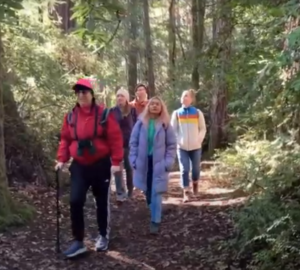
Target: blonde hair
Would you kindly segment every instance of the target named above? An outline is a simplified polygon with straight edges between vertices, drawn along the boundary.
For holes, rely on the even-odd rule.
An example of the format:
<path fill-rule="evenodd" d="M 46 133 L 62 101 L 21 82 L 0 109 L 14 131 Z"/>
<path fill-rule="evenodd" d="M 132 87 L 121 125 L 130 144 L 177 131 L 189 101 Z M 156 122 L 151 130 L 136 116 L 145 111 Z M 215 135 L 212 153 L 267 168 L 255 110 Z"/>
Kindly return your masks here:
<path fill-rule="evenodd" d="M 158 96 L 154 96 L 156 97 L 151 98 L 145 108 L 141 114 L 139 118 L 143 123 L 147 125 L 149 121 L 150 115 L 149 111 L 149 107 L 151 103 L 153 100 L 157 100 L 160 102 L 161 106 L 161 112 L 157 120 L 167 127 L 169 125 L 170 121 L 170 116 L 167 109 L 166 105 L 162 99 Z"/>
<path fill-rule="evenodd" d="M 187 89 L 189 90 L 185 90 L 182 92 L 181 99 L 185 94 L 189 94 L 192 100 L 192 105 L 195 101 L 196 97 L 196 93 L 194 89 Z"/>

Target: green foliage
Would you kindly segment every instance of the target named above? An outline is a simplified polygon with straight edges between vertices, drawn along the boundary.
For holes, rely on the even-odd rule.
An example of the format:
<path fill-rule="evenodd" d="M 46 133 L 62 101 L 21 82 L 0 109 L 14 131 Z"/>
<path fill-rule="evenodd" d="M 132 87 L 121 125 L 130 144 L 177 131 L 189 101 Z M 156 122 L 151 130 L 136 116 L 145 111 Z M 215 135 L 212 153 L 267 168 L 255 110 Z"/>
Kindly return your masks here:
<path fill-rule="evenodd" d="M 255 141 L 239 140 L 230 148 L 221 153 L 219 159 L 222 165 L 216 169 L 231 176 L 232 176 L 234 183 L 249 192 L 254 192 L 258 190 L 263 190 L 267 189 L 271 192 L 284 188 L 292 186 L 294 182 L 297 182 L 300 177 L 300 170 L 298 167 L 300 160 L 300 147 L 297 143 L 287 141 L 282 138 L 279 138 L 273 141 L 262 140 L 260 141 Z"/>
<path fill-rule="evenodd" d="M 57 144 L 57 140 L 55 136 L 59 132 L 64 114 L 67 113 L 74 104 L 75 98 L 71 88 L 78 78 L 88 75 L 98 78 L 102 78 L 102 71 L 106 69 L 106 65 L 98 61 L 96 55 L 92 55 L 79 41 L 75 36 L 63 36 L 59 30 L 55 27 L 50 22 L 42 24 L 34 17 L 30 18 L 20 12 L 18 26 L 7 27 L 4 41 L 7 63 L 7 68 L 9 71 L 11 89 L 14 95 L 20 115 L 30 131 L 39 141 L 43 147 L 43 152 L 49 159 L 52 168 Z M 101 98 L 105 98 L 102 93 L 96 92 L 96 95 Z M 9 127 L 10 120 L 7 117 L 7 127 Z M 20 139 L 24 145 L 29 146 L 24 143 L 24 138 Z"/>
<path fill-rule="evenodd" d="M 23 0 L 1 0 L 0 5 L 0 22 L 6 22 L 13 17 L 15 17 L 16 13 L 16 11 L 21 9 L 23 8 L 22 3 Z"/>
<path fill-rule="evenodd" d="M 300 230 L 299 226 L 300 218 L 300 172 L 299 168 L 300 158 L 300 146 L 296 142 L 286 138 L 278 138 L 273 141 L 261 140 L 263 141 L 253 141 L 241 140 L 235 143 L 232 148 L 220 153 L 219 160 L 221 164 L 217 171 L 225 172 L 231 177 L 234 184 L 252 194 L 253 194 L 243 209 L 239 212 L 234 214 L 237 229 L 239 233 L 233 244 L 240 255 L 244 255 L 252 252 L 254 257 L 253 263 L 259 265 L 259 269 L 263 270 L 274 269 L 290 269 L 288 270 L 298 269 L 294 262 L 300 253 Z"/>
<path fill-rule="evenodd" d="M 11 206 L 9 214 L 4 214 L 0 212 L 0 231 L 4 231 L 12 227 L 19 226 L 23 225 L 32 219 L 35 213 L 35 209 L 33 206 L 19 202 L 13 202 L 13 205 Z"/>
<path fill-rule="evenodd" d="M 78 36 L 82 39 L 87 39 L 87 43 L 89 46 L 93 46 L 95 50 L 99 50 L 98 46 L 102 46 L 109 41 L 109 36 L 99 25 L 111 22 L 118 22 L 121 18 L 124 12 L 124 8 L 121 2 L 117 0 L 103 1 L 94 1 L 75 1 L 75 6 L 74 4 L 72 19 L 75 19 L 78 25 L 77 29 L 73 33 Z"/>

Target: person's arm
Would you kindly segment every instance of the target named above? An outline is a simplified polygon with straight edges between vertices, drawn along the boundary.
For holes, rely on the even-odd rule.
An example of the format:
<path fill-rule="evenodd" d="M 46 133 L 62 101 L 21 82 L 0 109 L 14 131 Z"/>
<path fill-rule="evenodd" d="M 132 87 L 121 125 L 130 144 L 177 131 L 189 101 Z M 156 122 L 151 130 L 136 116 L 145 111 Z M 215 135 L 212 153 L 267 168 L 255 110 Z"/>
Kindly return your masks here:
<path fill-rule="evenodd" d="M 176 137 L 178 136 L 178 117 L 176 109 L 172 114 L 171 119 L 171 123 L 170 123 L 172 127 Z"/>
<path fill-rule="evenodd" d="M 68 125 L 67 120 L 68 114 L 66 114 L 64 118 L 62 128 L 61 127 L 60 140 L 59 145 L 57 153 L 57 161 L 60 162 L 65 163 L 69 161 L 70 157 L 69 147 L 71 143 L 72 140 Z"/>
<path fill-rule="evenodd" d="M 176 155 L 177 144 L 176 140 L 176 136 L 172 126 L 168 126 L 168 127 L 166 130 L 166 145 L 165 162 L 166 170 L 169 171 L 170 171 L 175 161 Z"/>
<path fill-rule="evenodd" d="M 106 130 L 107 137 L 107 141 L 111 151 L 111 156 L 112 166 L 120 166 L 121 163 L 123 159 L 123 138 L 121 130 L 119 125 L 115 117 L 113 112 L 112 112 L 108 114 Z"/>
<path fill-rule="evenodd" d="M 198 110 L 199 118 L 199 140 L 202 146 L 202 144 L 204 139 L 207 131 L 206 126 L 204 115 L 200 110 Z"/>
<path fill-rule="evenodd" d="M 141 127 L 142 124 L 139 120 L 134 126 L 130 136 L 129 147 L 130 151 L 129 152 L 129 160 L 132 167 L 133 168 L 135 169 L 136 167 L 136 161 L 138 153 L 139 138 L 139 134 Z"/>

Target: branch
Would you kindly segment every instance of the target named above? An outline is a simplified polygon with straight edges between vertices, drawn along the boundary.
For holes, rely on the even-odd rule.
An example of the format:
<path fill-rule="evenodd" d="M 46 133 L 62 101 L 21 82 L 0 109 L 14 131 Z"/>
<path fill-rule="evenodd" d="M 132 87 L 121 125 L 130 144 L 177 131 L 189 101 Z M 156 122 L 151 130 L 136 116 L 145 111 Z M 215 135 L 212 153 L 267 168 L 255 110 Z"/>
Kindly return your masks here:
<path fill-rule="evenodd" d="M 91 53 L 94 54 L 95 54 L 102 50 L 112 42 L 117 34 L 118 30 L 119 30 L 120 26 L 122 20 L 119 17 L 118 13 L 117 12 L 118 22 L 118 23 L 113 33 L 109 39 L 109 40 L 105 42 L 103 46 L 98 48 Z"/>

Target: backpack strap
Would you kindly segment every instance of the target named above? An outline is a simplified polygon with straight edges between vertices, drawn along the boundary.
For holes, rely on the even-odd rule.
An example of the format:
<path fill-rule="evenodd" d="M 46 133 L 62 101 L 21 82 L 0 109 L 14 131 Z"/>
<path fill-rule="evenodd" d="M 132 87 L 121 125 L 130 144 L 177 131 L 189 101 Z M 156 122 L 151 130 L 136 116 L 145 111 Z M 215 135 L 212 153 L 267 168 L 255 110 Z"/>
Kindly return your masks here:
<path fill-rule="evenodd" d="M 98 118 L 99 108 L 96 104 L 95 107 L 95 114 L 94 129 L 94 133 L 93 137 L 96 138 L 97 136 L 98 121 Z"/>
<path fill-rule="evenodd" d="M 113 112 L 116 120 L 120 125 L 122 118 L 122 113 L 120 109 L 116 106 L 117 107 L 112 107 L 114 108 L 110 109 L 110 112 Z"/>
<path fill-rule="evenodd" d="M 102 127 L 103 128 L 103 132 L 101 137 L 106 138 L 107 134 L 106 135 L 106 130 L 107 120 L 109 115 L 111 111 L 109 108 L 105 108 L 102 113 L 101 118 L 99 122 L 99 123 Z"/>
<path fill-rule="evenodd" d="M 78 113 L 77 111 L 73 109 L 72 111 L 68 113 L 67 118 L 67 124 L 73 127 L 74 127 L 74 132 L 75 140 L 78 140 L 77 129 L 77 123 Z M 73 115 L 75 119 L 74 120 L 73 122 Z"/>
<path fill-rule="evenodd" d="M 70 125 L 71 125 L 72 121 L 73 113 L 73 111 L 72 111 L 68 113 L 67 118 L 67 124 Z"/>
<path fill-rule="evenodd" d="M 131 109 L 131 114 L 134 125 L 135 124 L 137 120 L 137 113 L 135 108 L 133 106 Z"/>
<path fill-rule="evenodd" d="M 98 121 L 99 115 L 99 107 L 97 106 L 95 106 L 95 112 L 94 131 L 94 138 L 97 137 L 97 127 L 99 123 L 102 126 L 104 126 L 106 122 L 109 113 L 109 109 L 105 108 L 101 116 L 101 118 L 100 122 Z M 77 128 L 78 110 L 73 110 L 67 114 L 67 124 L 74 127 L 74 132 L 75 140 L 78 140 L 77 129 Z M 72 121 L 73 119 L 73 115 L 74 117 L 74 121 Z"/>
<path fill-rule="evenodd" d="M 107 122 L 108 117 L 110 113 L 110 109 L 109 108 L 105 108 L 101 116 L 100 123 L 101 126 L 104 127 L 105 127 L 105 126 Z"/>

